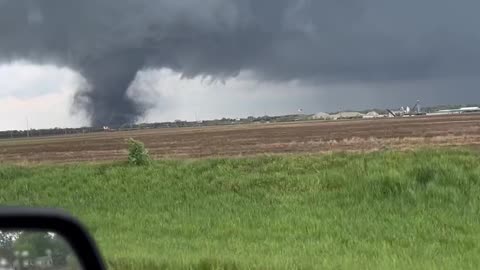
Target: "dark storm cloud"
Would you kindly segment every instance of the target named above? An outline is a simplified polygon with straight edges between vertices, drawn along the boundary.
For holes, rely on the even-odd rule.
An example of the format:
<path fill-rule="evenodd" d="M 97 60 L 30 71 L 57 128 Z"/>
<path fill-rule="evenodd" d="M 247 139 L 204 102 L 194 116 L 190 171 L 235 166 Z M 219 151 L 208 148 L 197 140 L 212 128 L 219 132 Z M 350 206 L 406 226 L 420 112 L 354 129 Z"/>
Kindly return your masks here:
<path fill-rule="evenodd" d="M 21 58 L 38 62 L 69 66 L 78 71 L 88 80 L 89 86 L 77 92 L 76 103 L 88 112 L 94 125 L 129 123 L 143 115 L 147 107 L 130 96 L 127 91 L 138 70 L 149 67 L 174 69 L 187 77 L 207 75 L 222 79 L 237 75 L 241 70 L 250 70 L 260 79 L 280 81 L 294 79 L 317 82 L 359 82 L 363 83 L 397 81 L 408 81 L 477 75 L 480 67 L 480 35 L 478 13 L 480 2 L 471 0 L 452 1 L 446 0 L 289 0 L 83 0 L 0 0 L 0 58 L 4 61 Z"/>

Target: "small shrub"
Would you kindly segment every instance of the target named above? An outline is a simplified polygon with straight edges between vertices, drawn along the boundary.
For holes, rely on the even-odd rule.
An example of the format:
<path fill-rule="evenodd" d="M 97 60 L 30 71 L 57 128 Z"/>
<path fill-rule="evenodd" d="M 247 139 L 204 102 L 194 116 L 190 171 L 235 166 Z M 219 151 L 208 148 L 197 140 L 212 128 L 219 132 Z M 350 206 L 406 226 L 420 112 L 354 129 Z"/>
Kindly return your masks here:
<path fill-rule="evenodd" d="M 141 141 L 133 140 L 135 139 L 132 138 L 128 139 L 128 152 L 129 152 L 128 156 L 128 160 L 129 164 L 139 166 L 144 166 L 150 164 L 151 160 L 147 150 L 144 145 Z"/>

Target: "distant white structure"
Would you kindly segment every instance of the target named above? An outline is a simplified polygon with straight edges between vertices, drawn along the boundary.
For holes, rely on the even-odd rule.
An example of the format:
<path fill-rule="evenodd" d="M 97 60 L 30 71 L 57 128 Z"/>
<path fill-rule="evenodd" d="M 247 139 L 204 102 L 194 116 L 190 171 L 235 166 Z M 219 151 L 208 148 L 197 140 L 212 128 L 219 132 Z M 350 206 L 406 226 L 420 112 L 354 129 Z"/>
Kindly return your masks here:
<path fill-rule="evenodd" d="M 325 120 L 349 119 L 360 118 L 365 118 L 366 115 L 363 114 L 358 112 L 340 112 L 336 114 L 330 114 L 322 112 L 320 112 L 312 116 L 312 119 Z M 375 114 L 371 114 L 370 118 L 378 117 L 382 117 L 375 112 L 372 112 Z"/>
<path fill-rule="evenodd" d="M 450 109 L 440 110 L 436 112 L 432 113 L 428 113 L 427 115 L 445 115 L 452 114 L 471 113 L 480 113 L 480 107 L 461 107 L 463 108 L 455 109 Z"/>
<path fill-rule="evenodd" d="M 372 112 L 369 112 L 363 116 L 363 118 L 367 119 L 378 118 L 383 117 L 385 116 L 381 115 L 378 113 L 374 111 L 370 111 Z"/>
<path fill-rule="evenodd" d="M 399 110 L 386 109 L 387 113 L 387 114 L 382 117 L 403 117 L 410 116 L 425 115 L 423 112 L 422 114 L 420 100 L 417 100 L 414 106 L 412 107 L 407 106 L 405 107 L 401 106 Z"/>
<path fill-rule="evenodd" d="M 458 109 L 462 112 L 480 112 L 480 107 L 461 107 L 463 108 Z"/>
<path fill-rule="evenodd" d="M 340 113 L 333 115 L 332 114 L 333 119 L 346 119 L 359 118 L 363 118 L 364 114 L 357 112 L 340 112 Z"/>
<path fill-rule="evenodd" d="M 465 107 L 460 109 L 467 110 L 472 110 L 479 111 L 480 109 L 480 107 L 476 106 L 478 107 Z"/>
<path fill-rule="evenodd" d="M 322 120 L 329 120 L 334 118 L 330 115 L 330 114 L 322 112 L 320 112 L 316 114 L 311 118 L 315 119 Z"/>

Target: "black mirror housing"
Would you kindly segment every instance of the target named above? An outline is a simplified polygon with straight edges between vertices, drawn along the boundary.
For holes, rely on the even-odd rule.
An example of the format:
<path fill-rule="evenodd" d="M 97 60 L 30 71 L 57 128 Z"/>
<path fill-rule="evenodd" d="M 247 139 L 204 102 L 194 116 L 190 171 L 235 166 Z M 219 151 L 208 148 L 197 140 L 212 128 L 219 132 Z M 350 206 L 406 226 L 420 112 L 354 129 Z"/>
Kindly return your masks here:
<path fill-rule="evenodd" d="M 103 260 L 93 239 L 81 223 L 76 219 L 67 213 L 63 211 L 55 209 L 39 208 L 9 207 L 2 207 L 0 210 L 0 230 L 28 230 L 37 231 L 39 230 L 57 233 L 63 237 L 69 244 L 78 257 L 83 269 L 96 270 L 102 270 L 106 269 Z"/>

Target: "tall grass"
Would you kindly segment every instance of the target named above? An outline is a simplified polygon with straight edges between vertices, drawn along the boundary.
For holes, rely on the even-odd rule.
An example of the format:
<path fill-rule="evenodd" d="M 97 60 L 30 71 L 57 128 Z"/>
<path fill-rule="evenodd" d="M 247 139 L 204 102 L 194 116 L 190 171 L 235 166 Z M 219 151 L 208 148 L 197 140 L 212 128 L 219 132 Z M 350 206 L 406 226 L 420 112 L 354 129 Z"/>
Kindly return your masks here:
<path fill-rule="evenodd" d="M 111 269 L 477 269 L 480 261 L 480 155 L 467 151 L 425 150 L 413 152 L 387 152 L 367 154 L 346 154 L 287 156 L 268 156 L 240 159 L 220 159 L 154 162 L 150 167 L 134 167 L 121 164 L 29 167 L 0 166 L 0 203 L 12 205 L 54 206 L 64 208 L 81 218 L 94 235 Z"/>

